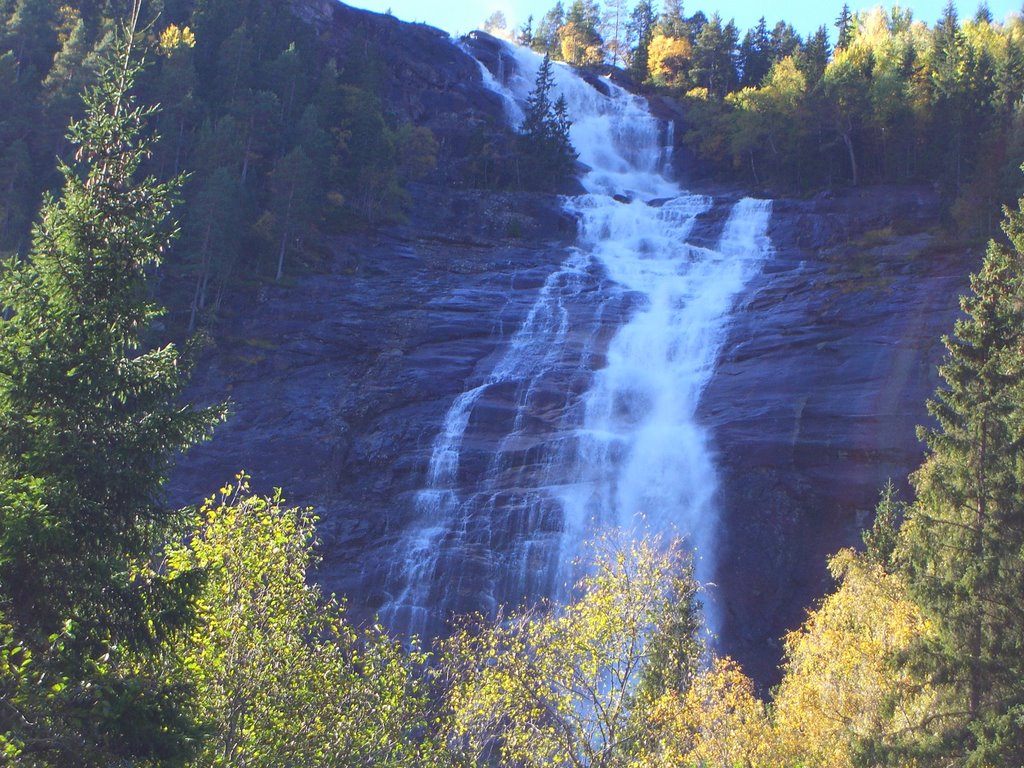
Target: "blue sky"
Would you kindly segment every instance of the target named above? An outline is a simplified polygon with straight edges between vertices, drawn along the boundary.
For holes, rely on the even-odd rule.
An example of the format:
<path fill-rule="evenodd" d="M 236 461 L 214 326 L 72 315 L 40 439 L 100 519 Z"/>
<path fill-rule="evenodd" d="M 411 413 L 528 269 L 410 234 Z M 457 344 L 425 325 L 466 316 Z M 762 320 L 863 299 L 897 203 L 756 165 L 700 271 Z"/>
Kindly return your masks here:
<path fill-rule="evenodd" d="M 379 12 L 390 9 L 394 16 L 407 21 L 425 22 L 454 34 L 462 34 L 477 28 L 495 10 L 503 10 L 511 25 L 519 26 L 531 13 L 537 19 L 554 5 L 555 0 L 435 0 L 429 3 L 422 0 L 348 0 L 347 4 Z M 741 32 L 754 25 L 763 14 L 771 25 L 780 19 L 790 22 L 803 36 L 823 24 L 830 26 L 842 7 L 842 0 L 792 0 L 788 2 L 768 4 L 761 0 L 683 0 L 686 13 L 702 10 L 709 15 L 716 10 L 726 19 L 734 18 Z M 913 8 L 915 18 L 926 21 L 930 26 L 939 18 L 945 5 L 945 0 L 920 0 L 904 3 L 905 7 Z M 1020 0 L 989 0 L 989 7 L 996 20 L 1002 20 L 1008 12 L 1020 10 Z M 956 3 L 961 18 L 973 16 L 978 3 L 961 0 Z M 853 10 L 873 7 L 877 3 L 848 1 Z M 563 0 L 563 5 L 568 6 L 572 0 Z M 884 2 L 884 6 L 889 7 L 892 2 Z"/>

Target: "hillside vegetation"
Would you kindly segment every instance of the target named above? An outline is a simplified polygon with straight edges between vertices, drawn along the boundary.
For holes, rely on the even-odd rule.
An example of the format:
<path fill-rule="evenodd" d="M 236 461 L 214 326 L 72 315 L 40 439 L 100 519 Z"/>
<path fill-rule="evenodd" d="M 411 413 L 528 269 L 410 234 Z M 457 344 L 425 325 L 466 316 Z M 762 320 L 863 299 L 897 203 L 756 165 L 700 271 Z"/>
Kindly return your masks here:
<path fill-rule="evenodd" d="M 619 66 L 647 90 L 679 101 L 686 113 L 685 141 L 706 173 L 785 193 L 806 192 L 841 184 L 935 182 L 943 192 L 950 221 L 970 235 L 990 236 L 996 228 L 999 204 L 1015 200 L 1022 190 L 1018 167 L 1024 159 L 1024 114 L 1020 103 L 1024 85 L 1024 20 L 1017 14 L 1005 23 L 996 22 L 983 3 L 969 20 L 960 20 L 951 2 L 933 25 L 916 18 L 908 6 L 875 7 L 854 13 L 845 4 L 833 24 L 833 49 L 827 24 L 803 36 L 785 19 L 771 25 L 763 16 L 754 28 L 744 31 L 718 13 L 686 15 L 680 0 L 665 0 L 659 14 L 651 0 L 610 0 L 602 7 L 594 0 L 575 0 L 570 5 L 559 2 L 535 24 L 533 19 L 513 34 L 520 43 L 576 66 Z"/>
<path fill-rule="evenodd" d="M 831 562 L 838 586 L 787 639 L 784 679 L 764 700 L 734 661 L 711 654 L 701 630 L 700 592 L 681 544 L 607 534 L 592 545 L 592 571 L 567 603 L 467 619 L 431 654 L 394 640 L 379 626 L 354 627 L 340 602 L 307 581 L 317 554 L 313 513 L 251 494 L 243 474 L 194 510 L 172 511 L 160 492 L 173 457 L 211 435 L 225 409 L 182 406 L 187 365 L 174 346 L 159 342 L 153 282 L 161 270 L 190 264 L 196 295 L 209 297 L 248 257 L 268 275 L 280 275 L 305 227 L 330 226 L 326 206 L 363 221 L 399 213 L 402 181 L 429 165 L 431 142 L 415 128 L 389 124 L 369 85 L 330 62 L 312 68 L 300 29 L 276 3 L 166 3 L 158 25 L 145 26 L 143 8 L 93 3 L 59 7 L 43 0 L 1 1 L 5 235 L 25 254 L 5 261 L 0 282 L 0 749 L 4 765 L 21 766 L 889 766 L 1007 766 L 1024 764 L 1024 266 L 1024 201 L 1004 212 L 1004 241 L 991 243 L 950 337 L 942 387 L 929 405 L 937 427 L 923 431 L 929 454 L 911 479 L 917 498 L 905 504 L 885 487 L 863 552 L 840 551 Z M 33 194 L 51 186 L 29 235 Z M 44 158 L 56 151 L 65 159 L 50 178 Z M 156 57 L 150 70 L 140 65 L 143 50 Z M 158 91 L 163 108 L 145 106 Z"/>

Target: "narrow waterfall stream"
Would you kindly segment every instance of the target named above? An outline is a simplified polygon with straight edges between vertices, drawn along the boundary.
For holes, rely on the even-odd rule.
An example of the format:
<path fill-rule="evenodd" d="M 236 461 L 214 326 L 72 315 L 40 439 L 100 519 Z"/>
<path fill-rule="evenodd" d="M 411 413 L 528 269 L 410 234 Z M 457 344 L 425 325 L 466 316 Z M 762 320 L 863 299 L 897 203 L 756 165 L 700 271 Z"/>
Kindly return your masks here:
<path fill-rule="evenodd" d="M 715 206 L 713 198 L 687 193 L 666 177 L 665 127 L 649 113 L 646 102 L 608 82 L 606 96 L 564 66 L 554 66 L 556 90 L 568 100 L 574 146 L 590 170 L 581 181 L 588 193 L 564 200 L 581 225 L 578 243 L 571 256 L 545 281 L 530 312 L 490 370 L 455 399 L 434 442 L 425 487 L 416 498 L 416 523 L 404 534 L 384 588 L 388 595 L 380 616 L 393 630 L 429 636 L 437 633 L 449 612 L 493 609 L 499 604 L 562 594 L 573 577 L 572 564 L 589 532 L 612 526 L 684 536 L 694 549 L 697 578 L 706 583 L 714 578 L 716 473 L 707 433 L 695 420 L 696 407 L 720 354 L 731 309 L 768 254 L 769 201 L 744 199 L 733 205 L 713 249 L 688 243 L 696 220 Z M 541 59 L 532 52 L 508 46 L 504 85 L 483 70 L 486 84 L 504 98 L 510 123 L 518 126 Z M 482 471 L 465 471 L 464 456 L 470 450 L 487 457 Z M 712 632 L 717 625 L 712 594 L 706 619 Z"/>

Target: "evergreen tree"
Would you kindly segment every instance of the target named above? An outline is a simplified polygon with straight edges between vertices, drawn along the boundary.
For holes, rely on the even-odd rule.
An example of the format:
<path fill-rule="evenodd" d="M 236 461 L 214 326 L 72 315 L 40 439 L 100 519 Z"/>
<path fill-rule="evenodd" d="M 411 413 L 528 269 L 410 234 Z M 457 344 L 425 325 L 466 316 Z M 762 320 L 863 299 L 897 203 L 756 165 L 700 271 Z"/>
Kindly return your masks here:
<path fill-rule="evenodd" d="M 852 41 L 855 29 L 853 16 L 847 3 L 844 3 L 839 15 L 836 19 L 834 25 L 837 30 L 837 35 L 836 50 L 847 48 Z"/>
<path fill-rule="evenodd" d="M 151 348 L 146 335 L 159 310 L 147 297 L 147 273 L 157 265 L 175 231 L 168 218 L 178 184 L 134 179 L 154 140 L 144 132 L 152 110 L 138 106 L 129 92 L 140 69 L 126 40 L 101 68 L 99 86 L 86 91 L 87 118 L 71 127 L 68 138 L 78 147 L 73 166 L 61 166 L 65 184 L 60 199 L 46 202 L 33 236 L 30 259 L 6 263 L 0 285 L 0 622 L 10 629 L 4 651 L 17 647 L 31 655 L 43 696 L 1 701 L 0 735 L 27 751 L 30 764 L 91 765 L 146 758 L 168 760 L 185 750 L 185 725 L 177 686 L 163 682 L 146 662 L 173 629 L 189 617 L 190 580 L 140 579 L 133 564 L 146 559 L 166 533 L 170 517 L 161 488 L 174 455 L 207 436 L 222 411 L 184 408 L 177 402 L 184 385 L 181 358 L 172 345 Z"/>
<path fill-rule="evenodd" d="M 526 47 L 531 46 L 534 38 L 533 25 L 534 18 L 532 14 L 527 17 L 526 21 L 517 31 L 515 41 L 518 45 Z"/>
<path fill-rule="evenodd" d="M 853 40 L 853 34 L 856 30 L 853 17 L 853 13 L 850 12 L 850 7 L 847 3 L 843 3 L 843 8 L 836 17 L 836 22 L 833 26 L 837 29 L 836 38 L 836 50 L 848 47 Z"/>
<path fill-rule="evenodd" d="M 14 53 L 17 64 L 16 76 L 19 81 L 35 82 L 46 71 L 57 48 L 58 42 L 55 30 L 57 17 L 56 3 L 51 0 L 17 0 L 7 24 L 8 45 Z"/>
<path fill-rule="evenodd" d="M 698 10 L 685 21 L 685 27 L 688 31 L 689 38 L 691 43 L 695 43 L 699 35 L 709 20 L 703 11 Z"/>
<path fill-rule="evenodd" d="M 275 280 L 280 281 L 283 275 L 286 253 L 296 248 L 301 249 L 305 236 L 310 233 L 316 221 L 318 210 L 316 203 L 318 198 L 315 168 L 304 149 L 298 145 L 276 164 L 270 178 L 272 193 L 272 209 L 277 247 Z"/>
<path fill-rule="evenodd" d="M 561 95 L 554 103 L 551 98 L 554 82 L 550 58 L 545 56 L 537 75 L 534 88 L 528 96 L 524 122 L 520 129 L 521 161 L 521 180 L 529 186 L 539 188 L 552 188 L 572 174 L 577 154 L 572 146 L 569 134 L 571 124 L 565 99 Z"/>
<path fill-rule="evenodd" d="M 766 21 L 763 15 L 755 28 L 747 31 L 739 48 L 738 55 L 738 62 L 741 73 L 740 86 L 745 87 L 755 87 L 759 85 L 771 67 L 771 39 L 767 30 Z"/>
<path fill-rule="evenodd" d="M 806 78 L 808 87 L 813 88 L 821 79 L 829 60 L 831 54 L 826 27 L 822 25 L 807 39 L 796 58 L 797 63 Z"/>
<path fill-rule="evenodd" d="M 20 250 L 18 239 L 30 222 L 34 206 L 27 193 L 31 183 L 32 161 L 27 142 L 21 138 L 11 143 L 0 156 L 0 250 L 12 245 L 11 250 Z"/>
<path fill-rule="evenodd" d="M 626 62 L 629 53 L 628 26 L 630 15 L 628 0 L 606 0 L 601 25 L 601 35 L 604 41 L 606 49 L 611 58 L 610 63 L 614 68 Z"/>
<path fill-rule="evenodd" d="M 737 76 L 734 56 L 737 42 L 737 30 L 732 21 L 723 25 L 720 16 L 716 13 L 703 27 L 698 35 L 693 48 L 693 66 L 690 73 L 694 86 L 707 88 L 709 93 L 720 100 L 737 83 Z"/>
<path fill-rule="evenodd" d="M 558 0 L 552 8 L 543 16 L 538 25 L 531 44 L 532 49 L 555 58 L 560 58 L 559 29 L 565 24 L 565 12 L 561 0 Z"/>
<path fill-rule="evenodd" d="M 595 0 L 574 0 L 566 14 L 565 23 L 559 31 L 562 59 L 576 66 L 595 65 L 602 64 L 604 57 L 604 41 L 599 31 L 600 20 L 600 9 Z"/>
<path fill-rule="evenodd" d="M 863 533 L 862 538 L 865 545 L 865 557 L 867 561 L 889 572 L 893 570 L 893 556 L 897 545 L 899 527 L 906 512 L 907 505 L 898 499 L 896 488 L 890 478 L 881 492 L 879 501 L 875 509 L 875 518 L 872 528 Z"/>
<path fill-rule="evenodd" d="M 655 14 L 650 0 L 640 0 L 632 11 L 627 27 L 627 31 L 631 46 L 629 54 L 629 70 L 634 79 L 641 83 L 648 77 L 649 49 L 654 32 Z"/>
<path fill-rule="evenodd" d="M 768 49 L 771 63 L 775 63 L 789 56 L 793 56 L 800 50 L 802 43 L 800 36 L 791 25 L 783 21 L 779 21 L 775 25 L 770 35 Z"/>
<path fill-rule="evenodd" d="M 1004 227 L 1013 249 L 991 242 L 980 271 L 971 280 L 972 294 L 960 302 L 966 317 L 956 323 L 954 335 L 945 339 L 949 358 L 939 370 L 947 385 L 928 406 L 939 427 L 924 433 L 931 453 L 913 479 L 919 499 L 910 509 L 902 532 L 901 555 L 912 593 L 936 627 L 933 639 L 920 645 L 912 661 L 947 697 L 934 716 L 939 738 L 923 737 L 919 747 L 926 755 L 945 756 L 941 764 L 1014 765 L 1024 762 L 1024 590 L 1024 265 L 1024 211 L 1008 211 Z"/>
<path fill-rule="evenodd" d="M 223 166 L 217 168 L 198 185 L 193 201 L 192 212 L 186 232 L 189 251 L 193 256 L 192 267 L 195 273 L 195 283 L 189 314 L 188 331 L 195 330 L 201 316 L 211 304 L 217 305 L 226 283 L 236 264 L 239 255 L 245 198 L 237 173 L 232 169 Z M 215 290 L 217 297 L 210 297 Z"/>
<path fill-rule="evenodd" d="M 691 38 L 692 32 L 683 14 L 683 5 L 681 0 L 666 0 L 662 11 L 658 18 L 658 25 L 661 31 L 666 37 L 683 38 Z"/>

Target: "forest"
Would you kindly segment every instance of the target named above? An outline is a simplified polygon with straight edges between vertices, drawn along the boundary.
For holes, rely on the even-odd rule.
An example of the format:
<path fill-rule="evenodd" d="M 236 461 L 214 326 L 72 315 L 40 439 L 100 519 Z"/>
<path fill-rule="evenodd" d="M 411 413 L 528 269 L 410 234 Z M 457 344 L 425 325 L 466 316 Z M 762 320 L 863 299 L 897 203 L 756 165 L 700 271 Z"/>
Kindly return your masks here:
<path fill-rule="evenodd" d="M 885 486 L 862 548 L 838 552 L 829 564 L 837 585 L 784 640 L 783 682 L 759 692 L 733 660 L 715 655 L 702 628 L 701 591 L 682 543 L 604 533 L 590 544 L 592 568 L 566 604 L 504 609 L 497 617 L 467 617 L 435 648 L 397 641 L 381 626 L 350 623 L 343 599 L 327 595 L 308 578 L 318 559 L 315 513 L 251 491 L 242 473 L 192 509 L 172 510 L 161 493 L 175 457 L 213 435 L 227 408 L 184 405 L 190 360 L 168 327 L 200 328 L 239 281 L 280 280 L 293 269 L 315 269 L 320 237 L 334 230 L 378 227 L 402 218 L 412 201 L 406 185 L 431 170 L 439 148 L 429 130 L 393 120 L 381 99 L 372 59 L 320 61 L 311 32 L 271 0 L 137 3 L 0 0 L 0 287 L 0 753 L 11 766 L 1011 766 L 1024 761 L 1024 201 L 1007 207 L 948 338 L 941 386 L 928 404 L 935 426 L 921 430 L 928 454 L 911 477 L 912 501 Z M 939 184 L 947 198 L 950 228 L 972 221 L 987 235 L 1003 201 L 1020 195 L 1018 135 L 1024 75 L 1020 21 L 996 25 L 983 10 L 962 25 L 951 8 L 931 30 L 904 11 L 841 12 L 835 51 L 821 29 L 805 42 L 786 24 L 739 33 L 717 15 L 684 17 L 678 3 L 605 11 L 580 0 L 519 32 L 526 43 L 580 66 L 623 64 L 646 89 L 684 102 L 692 118 L 686 142 L 720 174 L 785 189 L 923 179 Z M 564 105 L 551 104 L 542 74 L 522 137 L 568 159 Z"/>
<path fill-rule="evenodd" d="M 630 5 L 626 0 L 609 0 L 602 9 L 595 0 L 575 0 L 566 8 L 560 1 L 537 22 L 532 19 L 515 32 L 502 29 L 503 19 L 489 19 L 484 28 L 514 36 L 519 43 L 578 67 L 618 67 L 649 93 L 663 95 L 682 104 L 688 127 L 683 140 L 710 177 L 740 181 L 750 188 L 783 194 L 801 194 L 837 185 L 926 181 L 940 186 L 950 224 L 967 237 L 986 238 L 997 231 L 999 205 L 1014 201 L 1023 190 L 1018 169 L 1024 157 L 1020 95 L 1024 87 L 1024 29 L 1020 15 L 1000 24 L 982 3 L 972 19 L 960 20 L 952 3 L 934 24 L 915 18 L 910 7 L 880 5 L 854 13 L 844 4 L 833 24 L 823 25 L 804 37 L 783 19 L 771 25 L 763 16 L 754 28 L 744 31 L 718 13 L 686 15 L 681 0 L 667 0 L 658 14 L 649 0 Z"/>

